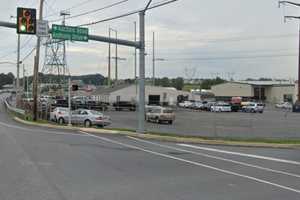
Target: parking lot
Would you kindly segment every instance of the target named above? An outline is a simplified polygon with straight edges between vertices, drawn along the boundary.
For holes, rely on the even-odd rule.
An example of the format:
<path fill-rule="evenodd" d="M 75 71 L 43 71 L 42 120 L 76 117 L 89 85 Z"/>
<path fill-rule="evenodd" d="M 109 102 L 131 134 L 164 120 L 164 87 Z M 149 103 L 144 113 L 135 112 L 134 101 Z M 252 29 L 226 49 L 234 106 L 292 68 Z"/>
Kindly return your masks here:
<path fill-rule="evenodd" d="M 176 115 L 176 119 L 172 125 L 152 123 L 146 122 L 147 131 L 150 131 L 164 133 L 170 133 L 187 135 L 219 137 L 232 137 L 255 138 L 285 138 L 287 139 L 300 138 L 300 114 L 273 109 L 266 109 L 263 114 L 255 113 L 232 112 L 228 113 L 220 113 L 188 110 L 184 109 L 175 110 Z M 136 129 L 137 125 L 137 112 L 119 111 L 121 112 L 113 111 L 106 111 L 104 113 L 110 116 L 113 123 L 108 127 L 115 128 L 119 128 Z"/>

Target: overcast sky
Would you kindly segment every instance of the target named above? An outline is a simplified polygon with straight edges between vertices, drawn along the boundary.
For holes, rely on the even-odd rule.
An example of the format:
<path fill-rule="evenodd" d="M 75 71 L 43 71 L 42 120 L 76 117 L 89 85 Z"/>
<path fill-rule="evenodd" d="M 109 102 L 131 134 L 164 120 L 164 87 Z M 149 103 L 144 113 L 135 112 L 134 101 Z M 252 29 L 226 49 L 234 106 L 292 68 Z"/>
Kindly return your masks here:
<path fill-rule="evenodd" d="M 146 76 L 151 76 L 152 32 L 156 32 L 156 57 L 165 59 L 165 61 L 156 61 L 156 74 L 160 77 L 166 76 L 170 77 L 207 78 L 218 75 L 227 78 L 232 76 L 236 79 L 266 77 L 295 79 L 297 75 L 298 31 L 298 21 L 292 20 L 284 24 L 283 15 L 300 15 L 300 9 L 289 6 L 278 8 L 278 0 L 180 0 L 170 5 L 149 11 L 146 16 L 146 52 L 148 53 L 146 63 Z M 107 77 L 107 44 L 91 41 L 89 43 L 79 42 L 69 42 L 67 46 L 67 56 L 68 66 L 73 75 L 83 74 L 100 73 Z M 54 20 L 60 17 L 58 11 L 76 6 L 69 11 L 73 15 L 112 4 L 121 0 L 70 0 L 66 1 L 56 0 L 45 0 L 44 17 L 49 20 Z M 128 0 L 128 2 L 115 7 L 77 18 L 66 20 L 67 25 L 75 26 L 80 24 L 103 19 L 136 10 L 145 6 L 147 0 Z M 117 20 L 89 26 L 89 30 L 91 34 L 107 36 L 109 27 L 116 28 L 121 39 L 134 40 L 134 21 L 138 21 L 138 14 Z M 16 61 L 16 37 L 15 30 L 0 27 L 0 61 Z M 10 15 L 16 15 L 16 7 L 20 6 L 27 7 L 37 7 L 38 0 L 1 0 L 0 20 L 15 22 L 15 19 L 10 19 Z M 134 72 L 133 57 L 134 49 L 126 47 L 119 47 L 119 56 L 127 60 L 119 62 L 119 78 L 134 78 Z M 35 44 L 37 38 L 21 35 L 22 44 L 21 57 L 25 56 Z M 0 65 L 0 72 L 16 72 L 16 67 L 12 65 Z M 24 62 L 28 70 L 32 74 L 33 56 L 31 56 Z M 41 48 L 41 69 L 44 61 L 44 47 Z M 164 0 L 153 0 L 154 4 Z M 76 7 L 80 2 L 85 2 L 81 6 Z"/>

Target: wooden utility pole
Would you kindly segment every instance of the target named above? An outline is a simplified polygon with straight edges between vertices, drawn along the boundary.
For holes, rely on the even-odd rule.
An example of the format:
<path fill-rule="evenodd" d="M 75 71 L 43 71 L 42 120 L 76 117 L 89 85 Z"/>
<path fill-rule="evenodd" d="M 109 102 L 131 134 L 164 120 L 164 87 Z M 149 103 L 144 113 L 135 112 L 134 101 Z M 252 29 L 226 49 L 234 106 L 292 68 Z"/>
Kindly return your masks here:
<path fill-rule="evenodd" d="M 38 110 L 37 106 L 38 102 L 38 81 L 39 61 L 40 53 L 40 47 L 41 37 L 37 36 L 37 41 L 36 54 L 34 58 L 34 64 L 33 81 L 33 87 L 32 91 L 33 95 L 33 120 L 36 121 L 37 121 L 38 115 Z M 39 11 L 39 20 L 42 20 L 43 18 L 43 8 L 44 0 L 40 0 Z"/>

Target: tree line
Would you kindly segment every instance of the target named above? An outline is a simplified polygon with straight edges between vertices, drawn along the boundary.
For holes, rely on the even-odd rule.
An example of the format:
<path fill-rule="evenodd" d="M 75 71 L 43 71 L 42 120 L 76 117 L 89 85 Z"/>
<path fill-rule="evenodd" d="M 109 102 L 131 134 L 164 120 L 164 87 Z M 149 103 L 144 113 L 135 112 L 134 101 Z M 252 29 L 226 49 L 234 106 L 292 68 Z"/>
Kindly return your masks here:
<path fill-rule="evenodd" d="M 13 84 L 15 78 L 13 74 L 11 72 L 7 74 L 1 73 L 0 76 L 0 88 L 1 90 L 3 86 L 9 84 Z"/>

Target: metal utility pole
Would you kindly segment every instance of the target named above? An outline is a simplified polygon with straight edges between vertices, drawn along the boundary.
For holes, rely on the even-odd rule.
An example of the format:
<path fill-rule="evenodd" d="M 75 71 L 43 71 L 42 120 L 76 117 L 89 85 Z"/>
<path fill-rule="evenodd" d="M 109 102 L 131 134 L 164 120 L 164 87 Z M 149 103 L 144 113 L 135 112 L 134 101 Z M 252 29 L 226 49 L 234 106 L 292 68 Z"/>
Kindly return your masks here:
<path fill-rule="evenodd" d="M 33 96 L 33 120 L 36 121 L 37 121 L 37 103 L 38 83 L 38 77 L 39 65 L 40 49 L 40 45 L 41 39 L 38 35 L 37 37 L 37 41 L 36 54 L 34 60 L 34 64 L 33 81 L 33 90 L 32 88 Z M 39 11 L 39 20 L 42 20 L 43 18 L 43 8 L 44 0 L 40 0 Z"/>
<path fill-rule="evenodd" d="M 109 41 L 108 46 L 108 81 L 107 83 L 110 88 L 111 84 L 111 44 Z M 111 28 L 109 28 L 109 38 L 111 38 Z"/>
<path fill-rule="evenodd" d="M 19 82 L 20 74 L 20 34 L 17 34 L 17 70 L 16 85 L 16 106 L 18 107 L 20 99 L 20 80 Z"/>
<path fill-rule="evenodd" d="M 25 93 L 25 82 L 26 84 L 25 75 L 25 65 L 23 62 L 23 90 Z"/>
<path fill-rule="evenodd" d="M 117 83 L 118 77 L 118 45 L 119 44 L 115 43 L 115 59 L 114 57 L 115 61 L 115 80 Z M 118 40 L 118 34 L 117 30 L 110 28 L 109 29 L 109 35 L 111 35 L 110 32 L 113 31 L 115 32 L 115 38 L 117 42 Z M 110 49 L 109 51 L 109 58 L 110 56 Z M 109 50 L 110 48 L 110 43 L 109 45 Z M 110 66 L 110 62 L 109 60 L 109 64 Z"/>
<path fill-rule="evenodd" d="M 137 75 L 137 48 L 135 48 L 134 59 L 134 78 L 136 81 Z M 137 39 L 137 25 L 135 20 L 134 25 L 134 40 L 136 43 Z"/>
<path fill-rule="evenodd" d="M 139 104 L 138 123 L 138 130 L 136 130 L 140 133 L 144 133 L 145 131 L 145 14 L 150 5 L 152 1 L 153 0 L 149 0 L 148 4 L 146 5 L 145 9 L 139 12 L 139 26 L 140 26 L 139 30 L 140 38 L 139 61 L 139 67 L 140 65 L 139 72 Z"/>
<path fill-rule="evenodd" d="M 155 32 L 153 32 L 153 44 L 152 51 L 153 49 L 152 55 L 153 53 L 152 60 L 152 70 L 153 75 L 152 79 L 153 77 L 152 83 L 154 87 L 155 85 Z"/>
<path fill-rule="evenodd" d="M 71 75 L 69 70 L 68 77 L 68 108 L 68 112 L 69 110 L 68 117 L 68 126 L 72 126 L 72 115 L 71 98 L 71 91 L 72 87 L 71 82 Z M 63 74 L 65 75 L 66 67 L 66 49 L 65 40 L 63 43 L 63 60 L 64 70 Z M 70 13 L 66 11 L 61 11 L 60 15 L 63 16 L 62 26 L 63 24 L 65 27 L 65 18 L 70 15 Z"/>
<path fill-rule="evenodd" d="M 118 45 L 116 42 L 115 47 L 115 79 L 117 83 L 118 80 Z M 117 31 L 115 31 L 116 35 L 116 39 L 117 41 L 118 37 Z"/>
<path fill-rule="evenodd" d="M 145 11 L 141 11 L 139 14 L 140 26 L 140 40 L 139 63 L 140 67 L 139 72 L 139 105 L 138 124 L 138 132 L 140 133 L 144 133 L 145 131 Z"/>
<path fill-rule="evenodd" d="M 298 87 L 297 102 L 300 103 L 300 22 L 299 25 L 299 49 L 298 66 Z M 279 8 L 281 4 L 289 4 L 295 6 L 300 7 L 300 4 L 299 3 L 295 3 L 290 1 L 279 1 Z M 300 16 L 284 16 L 284 19 L 295 19 L 300 20 Z"/>

